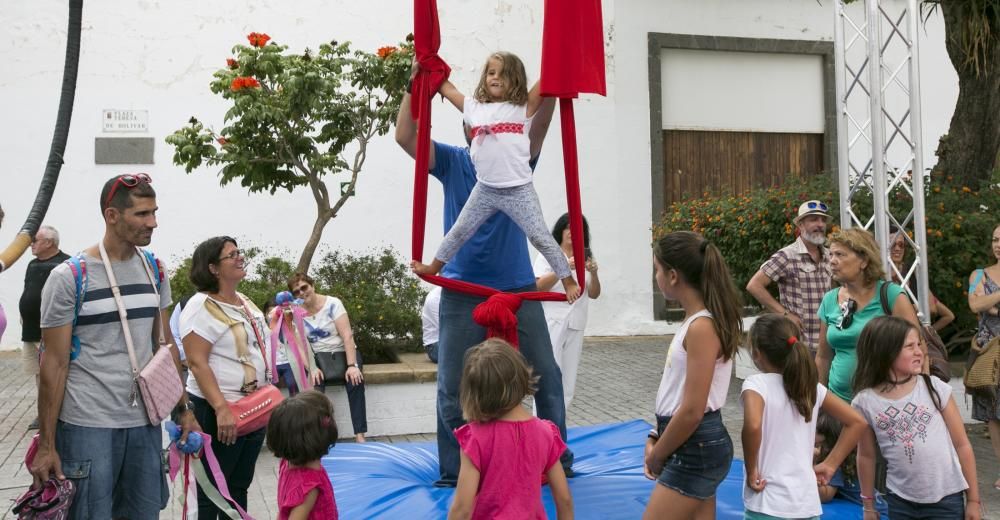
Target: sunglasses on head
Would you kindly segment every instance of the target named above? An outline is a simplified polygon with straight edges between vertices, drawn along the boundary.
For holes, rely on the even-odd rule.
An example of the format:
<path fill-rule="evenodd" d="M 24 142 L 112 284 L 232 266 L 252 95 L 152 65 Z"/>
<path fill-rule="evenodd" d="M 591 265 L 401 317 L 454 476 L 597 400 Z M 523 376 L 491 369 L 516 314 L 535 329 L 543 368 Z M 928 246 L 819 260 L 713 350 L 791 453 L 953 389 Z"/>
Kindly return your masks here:
<path fill-rule="evenodd" d="M 857 309 L 857 302 L 849 297 L 842 305 L 842 314 L 837 327 L 842 330 L 850 327 L 853 322 L 853 317 Z"/>
<path fill-rule="evenodd" d="M 119 186 L 125 186 L 127 190 L 136 187 L 141 181 L 150 184 L 153 180 L 145 173 L 139 173 L 137 174 L 127 174 L 121 175 L 116 179 L 111 188 L 105 202 L 106 205 L 110 205 L 110 203 L 117 191 Z"/>
<path fill-rule="evenodd" d="M 817 209 L 817 208 L 824 212 L 828 212 L 828 207 L 825 203 L 817 201 L 808 201 L 807 204 L 807 208 L 811 210 Z"/>

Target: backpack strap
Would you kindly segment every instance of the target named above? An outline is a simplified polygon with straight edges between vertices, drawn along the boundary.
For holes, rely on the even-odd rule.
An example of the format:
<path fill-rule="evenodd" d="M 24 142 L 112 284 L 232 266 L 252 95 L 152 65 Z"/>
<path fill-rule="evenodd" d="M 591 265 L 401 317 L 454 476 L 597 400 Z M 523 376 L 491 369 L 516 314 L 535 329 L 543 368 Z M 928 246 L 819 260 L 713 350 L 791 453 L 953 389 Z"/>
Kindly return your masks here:
<path fill-rule="evenodd" d="M 69 258 L 65 262 L 69 267 L 74 278 L 75 283 L 76 295 L 72 328 L 75 333 L 76 326 L 88 286 L 89 280 L 84 254 L 82 252 Z M 71 344 L 70 361 L 75 360 L 79 355 L 81 347 L 80 341 L 77 335 L 74 333 L 71 336 Z"/>

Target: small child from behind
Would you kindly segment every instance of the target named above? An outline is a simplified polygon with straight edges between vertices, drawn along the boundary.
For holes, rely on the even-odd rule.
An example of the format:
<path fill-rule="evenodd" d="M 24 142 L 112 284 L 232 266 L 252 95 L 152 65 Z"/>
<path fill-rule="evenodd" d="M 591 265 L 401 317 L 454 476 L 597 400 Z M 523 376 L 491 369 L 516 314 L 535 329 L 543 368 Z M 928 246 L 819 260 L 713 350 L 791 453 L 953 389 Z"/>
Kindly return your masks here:
<path fill-rule="evenodd" d="M 828 482 L 817 484 L 822 503 L 827 503 L 837 498 L 849 501 L 859 506 L 863 505 L 860 482 L 858 478 L 856 456 L 853 451 L 837 469 Z M 842 429 L 841 423 L 828 414 L 820 413 L 817 419 L 814 463 L 819 464 L 824 461 L 839 440 Z M 873 506 L 883 517 L 888 517 L 887 502 L 877 497 Z"/>
<path fill-rule="evenodd" d="M 566 476 L 559 460 L 566 447 L 560 436 L 559 429 L 551 422 L 533 417 L 521 404 L 525 396 L 533 394 L 536 380 L 522 355 L 504 340 L 492 338 L 470 349 L 466 355 L 460 387 L 460 401 L 464 418 L 470 422 L 454 431 L 461 450 L 461 463 L 455 497 L 448 515 L 448 519 L 489 518 L 547 519 L 541 500 L 541 480 L 543 475 L 547 478 L 560 520 L 573 519 L 573 505 Z"/>
<path fill-rule="evenodd" d="M 440 93 L 462 112 L 472 140 L 470 153 L 477 174 L 477 182 L 464 205 L 457 220 L 444 238 L 431 265 L 426 265 L 415 261 L 410 265 L 417 274 L 437 274 L 475 233 L 477 229 L 498 211 L 503 212 L 521 228 L 534 246 L 547 260 L 563 284 L 568 302 L 572 303 L 580 296 L 580 288 L 572 276 L 567 259 L 545 223 L 537 194 L 534 189 L 529 136 L 533 119 L 543 102 L 538 83 L 528 91 L 525 67 L 517 56 L 508 52 L 497 52 L 490 55 L 483 69 L 479 83 L 473 97 L 466 97 L 448 80 L 440 88 Z"/>
<path fill-rule="evenodd" d="M 324 520 L 337 519 L 338 515 L 332 485 L 320 462 L 322 458 L 336 442 L 338 435 L 332 403 L 319 391 L 309 390 L 298 394 L 282 402 L 272 413 L 267 429 L 267 446 L 275 456 L 280 457 L 278 492 L 279 520 Z"/>
<path fill-rule="evenodd" d="M 814 518 L 822 514 L 820 494 L 814 482 L 828 483 L 844 459 L 854 448 L 867 427 L 862 416 L 819 383 L 816 368 L 805 344 L 797 339 L 798 329 L 791 320 L 776 314 L 767 314 L 757 319 L 749 333 L 751 355 L 755 365 L 762 373 L 750 376 L 743 383 L 741 399 L 744 409 L 743 441 L 746 477 L 743 495 L 746 519 L 795 518 Z M 821 409 L 843 423 L 845 429 L 827 456 L 813 468 L 814 450 L 818 415 Z"/>
<path fill-rule="evenodd" d="M 887 463 L 886 483 L 889 518 L 952 518 L 978 520 L 982 513 L 974 454 L 949 384 L 923 373 L 924 354 L 918 329 L 906 320 L 890 316 L 872 319 L 862 330 L 857 343 L 857 368 L 853 380 L 854 397 L 852 404 L 865 418 L 872 427 L 861 439 L 858 455 L 858 465 L 866 520 L 877 518 L 878 513 L 871 506 L 874 485 L 876 442 Z"/>

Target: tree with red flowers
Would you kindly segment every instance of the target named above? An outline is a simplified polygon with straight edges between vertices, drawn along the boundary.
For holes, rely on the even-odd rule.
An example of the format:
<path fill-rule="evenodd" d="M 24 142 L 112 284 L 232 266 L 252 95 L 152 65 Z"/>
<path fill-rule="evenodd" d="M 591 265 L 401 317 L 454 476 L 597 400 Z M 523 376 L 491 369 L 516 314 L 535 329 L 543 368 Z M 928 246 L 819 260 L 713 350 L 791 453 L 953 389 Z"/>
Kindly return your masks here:
<path fill-rule="evenodd" d="M 225 66 L 214 73 L 209 89 L 231 104 L 224 121 L 225 126 L 218 132 L 193 116 L 186 125 L 165 139 L 174 149 L 173 161 L 188 173 L 202 166 L 221 166 L 220 184 L 226 185 L 236 180 L 251 192 L 287 190 L 308 186 L 316 202 L 317 214 L 297 267 L 301 272 L 308 269 L 327 223 L 335 217 L 353 193 L 366 158 L 367 147 L 373 138 L 386 134 L 395 118 L 409 75 L 412 53 L 412 42 L 383 47 L 374 52 L 351 49 L 350 42 L 321 44 L 318 52 L 288 53 L 287 47 L 271 42 L 270 35 L 254 32 L 247 36 L 250 45 L 237 45 Z M 347 186 L 328 185 L 326 178 L 342 173 Z"/>

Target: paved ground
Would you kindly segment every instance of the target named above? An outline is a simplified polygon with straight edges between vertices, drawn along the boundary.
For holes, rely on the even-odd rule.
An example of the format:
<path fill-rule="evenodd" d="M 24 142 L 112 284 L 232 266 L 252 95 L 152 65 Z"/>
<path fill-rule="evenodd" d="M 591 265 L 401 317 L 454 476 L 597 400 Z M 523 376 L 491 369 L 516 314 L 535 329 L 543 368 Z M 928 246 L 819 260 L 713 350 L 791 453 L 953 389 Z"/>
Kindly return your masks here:
<path fill-rule="evenodd" d="M 568 412 L 568 425 L 573 426 L 618 422 L 638 418 L 652 420 L 652 410 L 666 351 L 667 339 L 663 337 L 627 337 L 623 338 L 588 338 L 585 345 L 575 399 Z M 33 382 L 21 373 L 18 353 L 0 353 L 0 380 L 8 381 L 0 393 L 0 510 L 7 512 L 10 503 L 30 481 L 20 462 L 29 439 L 26 427 L 33 418 L 35 404 Z M 1000 472 L 1000 466 L 993 454 L 983 426 L 974 425 L 968 427 L 977 458 L 980 485 L 988 510 L 995 512 L 985 517 L 1000 519 L 1000 493 L 990 486 Z M 276 512 L 273 506 L 277 482 L 277 460 L 265 450 L 259 458 L 250 500 L 249 512 L 258 518 L 276 518 Z M 743 456 L 739 432 L 742 425 L 742 412 L 737 403 L 740 381 L 734 378 L 723 414 L 725 423 L 732 435 L 738 459 Z M 370 439 L 385 442 L 431 441 L 435 438 L 432 434 Z M 160 518 L 180 518 L 179 508 L 173 502 Z M 0 518 L 11 518 L 8 512 Z"/>

